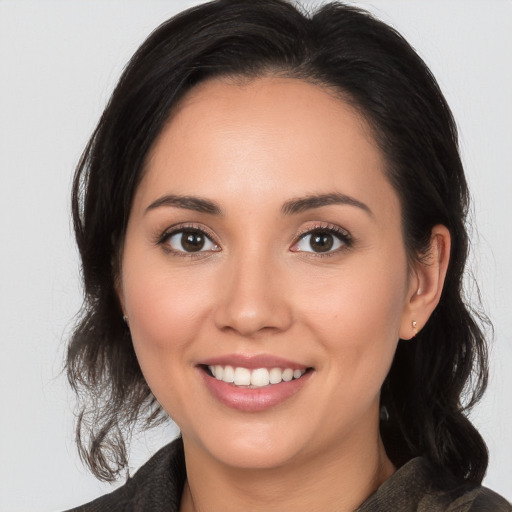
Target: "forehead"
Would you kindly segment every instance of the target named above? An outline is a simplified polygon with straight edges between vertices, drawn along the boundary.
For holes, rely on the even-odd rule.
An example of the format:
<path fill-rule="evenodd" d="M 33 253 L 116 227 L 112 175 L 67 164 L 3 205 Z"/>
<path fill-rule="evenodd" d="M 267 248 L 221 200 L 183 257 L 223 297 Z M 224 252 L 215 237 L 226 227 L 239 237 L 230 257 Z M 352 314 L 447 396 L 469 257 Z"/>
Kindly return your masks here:
<path fill-rule="evenodd" d="M 365 120 L 357 111 L 326 88 L 296 79 L 272 77 L 250 80 L 217 79 L 203 83 L 193 89 L 180 101 L 152 148 L 138 195 L 153 195 L 162 192 L 201 195 L 227 201 L 240 196 L 268 195 L 270 189 L 280 191 L 283 196 L 289 196 L 336 191 L 353 195 L 361 194 L 370 200 L 371 193 L 381 195 L 385 187 L 388 194 L 395 195 L 384 174 L 385 162 Z"/>

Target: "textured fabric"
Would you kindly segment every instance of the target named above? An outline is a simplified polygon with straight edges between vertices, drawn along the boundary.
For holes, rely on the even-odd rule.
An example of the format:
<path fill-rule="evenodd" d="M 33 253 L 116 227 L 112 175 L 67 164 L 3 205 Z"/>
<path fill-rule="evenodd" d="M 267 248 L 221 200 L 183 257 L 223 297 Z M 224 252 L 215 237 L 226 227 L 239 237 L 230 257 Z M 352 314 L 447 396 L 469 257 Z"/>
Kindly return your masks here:
<path fill-rule="evenodd" d="M 114 491 L 87 504 L 73 509 L 67 512 L 179 512 L 181 496 L 186 477 L 185 464 L 182 440 L 178 439 L 161 449 L 122 486 Z"/>
<path fill-rule="evenodd" d="M 397 471 L 387 480 L 358 508 L 356 512 L 380 512 L 384 511 L 403 512 L 511 512 L 512 508 L 509 503 L 497 494 L 484 487 L 475 487 L 465 483 L 461 483 L 443 470 L 435 467 L 425 457 L 417 457 L 408 462 Z"/>
<path fill-rule="evenodd" d="M 418 457 L 410 461 L 397 471 L 385 482 L 355 512 L 512 512 L 512 507 L 500 496 L 484 487 L 471 487 L 466 484 L 460 485 L 450 476 L 433 467 L 426 458 Z M 179 512 L 181 496 L 186 477 L 184 453 L 181 439 L 177 439 L 159 451 L 124 485 L 113 492 L 90 503 L 73 509 L 67 512 Z"/>

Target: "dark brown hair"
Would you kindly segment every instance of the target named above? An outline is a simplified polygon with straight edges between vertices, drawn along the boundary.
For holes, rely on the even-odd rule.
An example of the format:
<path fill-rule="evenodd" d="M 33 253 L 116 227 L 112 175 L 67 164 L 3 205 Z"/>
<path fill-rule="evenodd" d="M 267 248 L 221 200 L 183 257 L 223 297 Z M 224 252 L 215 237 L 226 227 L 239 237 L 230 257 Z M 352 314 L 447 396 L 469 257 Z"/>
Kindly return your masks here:
<path fill-rule="evenodd" d="M 468 191 L 459 154 L 456 127 L 449 108 L 431 72 L 409 44 L 396 31 L 364 11 L 339 3 L 327 4 L 310 15 L 282 0 L 219 0 L 191 8 L 159 26 L 140 47 L 127 66 L 83 154 L 74 179 L 72 205 L 76 238 L 81 256 L 85 301 L 70 343 L 67 358 L 68 379 L 79 397 L 77 437 L 81 456 L 100 479 L 112 480 L 127 466 L 126 437 L 138 419 L 146 426 L 154 425 L 166 417 L 141 374 L 115 290 L 121 248 L 133 198 L 148 152 L 169 116 L 170 110 L 185 93 L 202 81 L 219 76 L 254 78 L 270 74 L 294 77 L 329 87 L 358 109 L 374 131 L 375 138 L 387 161 L 387 175 L 400 196 L 406 247 L 411 259 L 426 253 L 433 225 L 444 224 L 452 237 L 451 259 L 440 303 L 413 343 L 399 343 L 394 362 L 382 390 L 381 403 L 387 412 L 380 428 L 389 458 L 398 465 L 420 454 L 465 480 L 480 483 L 487 467 L 487 450 L 482 438 L 464 414 L 482 395 L 487 379 L 486 345 L 480 327 L 463 299 L 462 280 L 469 245 L 465 224 L 468 207 Z"/>

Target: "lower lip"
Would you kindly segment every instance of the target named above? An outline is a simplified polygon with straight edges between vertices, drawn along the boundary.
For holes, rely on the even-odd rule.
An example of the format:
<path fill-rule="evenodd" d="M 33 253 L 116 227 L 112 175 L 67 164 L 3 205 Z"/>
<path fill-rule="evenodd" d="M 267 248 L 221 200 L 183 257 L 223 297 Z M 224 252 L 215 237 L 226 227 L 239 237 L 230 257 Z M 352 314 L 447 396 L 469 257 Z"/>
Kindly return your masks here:
<path fill-rule="evenodd" d="M 269 409 L 283 402 L 294 395 L 299 392 L 308 381 L 313 372 L 309 371 L 299 378 L 288 382 L 283 382 L 258 388 L 252 388 L 238 387 L 233 384 L 223 382 L 211 376 L 202 369 L 198 368 L 206 385 L 209 390 L 215 398 L 225 405 L 231 408 L 246 412 L 257 412 Z"/>

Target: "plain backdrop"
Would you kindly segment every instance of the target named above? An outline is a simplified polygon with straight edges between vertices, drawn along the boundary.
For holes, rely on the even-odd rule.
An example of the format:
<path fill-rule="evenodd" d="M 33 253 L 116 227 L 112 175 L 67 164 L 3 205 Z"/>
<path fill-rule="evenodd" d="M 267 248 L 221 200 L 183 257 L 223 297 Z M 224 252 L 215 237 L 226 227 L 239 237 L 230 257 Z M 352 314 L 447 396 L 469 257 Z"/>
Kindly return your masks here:
<path fill-rule="evenodd" d="M 139 44 L 158 25 L 173 14 L 198 2 L 179 0 L 0 0 L 0 439 L 0 512 L 55 511 L 78 505 L 111 490 L 112 486 L 96 482 L 79 463 L 73 441 L 73 400 L 61 371 L 67 335 L 81 303 L 78 262 L 69 221 L 69 190 L 74 167 L 122 69 Z M 453 110 L 460 130 L 462 152 L 473 196 L 477 229 L 473 233 L 471 268 L 479 283 L 483 303 L 495 325 L 495 337 L 491 357 L 492 377 L 487 395 L 471 415 L 488 442 L 492 458 L 485 484 L 512 500 L 512 214 L 512 8 L 511 0 L 378 0 L 353 2 L 366 7 L 400 30 L 432 68 Z M 137 467 L 177 432 L 172 425 L 136 438 L 133 448 L 132 468 Z"/>

